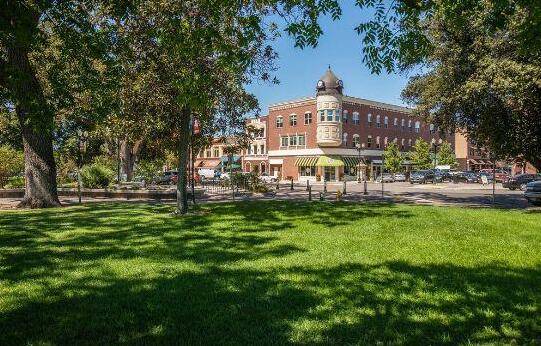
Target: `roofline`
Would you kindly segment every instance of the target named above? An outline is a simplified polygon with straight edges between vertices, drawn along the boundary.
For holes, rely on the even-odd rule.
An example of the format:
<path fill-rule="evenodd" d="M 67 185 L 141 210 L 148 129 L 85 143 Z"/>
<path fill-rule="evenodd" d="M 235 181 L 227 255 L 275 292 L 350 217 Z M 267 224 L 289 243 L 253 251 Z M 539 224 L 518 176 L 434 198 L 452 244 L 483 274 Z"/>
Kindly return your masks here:
<path fill-rule="evenodd" d="M 356 104 L 366 105 L 381 109 L 409 114 L 411 114 L 413 110 L 412 108 L 405 107 L 382 102 L 376 101 L 355 97 L 345 95 L 341 98 L 344 102 Z M 286 101 L 275 103 L 269 105 L 269 111 L 275 110 L 279 110 L 283 109 L 292 108 L 303 104 L 315 102 L 317 98 L 314 96 L 307 97 L 303 97 Z"/>

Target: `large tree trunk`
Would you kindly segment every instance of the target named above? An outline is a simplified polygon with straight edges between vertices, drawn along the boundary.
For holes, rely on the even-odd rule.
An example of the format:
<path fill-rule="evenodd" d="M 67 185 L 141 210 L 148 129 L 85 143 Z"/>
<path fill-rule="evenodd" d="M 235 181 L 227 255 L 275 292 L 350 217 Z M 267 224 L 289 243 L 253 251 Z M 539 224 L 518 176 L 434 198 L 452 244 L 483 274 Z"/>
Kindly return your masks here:
<path fill-rule="evenodd" d="M 38 208 L 60 206 L 57 193 L 56 170 L 52 144 L 54 123 L 54 116 L 45 100 L 42 89 L 31 66 L 26 48 L 21 46 L 7 47 L 7 64 L 8 72 L 11 77 L 9 85 L 15 103 L 16 111 L 21 129 L 24 148 L 25 162 L 25 173 L 26 185 L 24 198 L 19 206 L 23 207 Z"/>
<path fill-rule="evenodd" d="M 132 181 L 133 179 L 134 166 L 137 156 L 140 152 L 142 145 L 142 141 L 140 140 L 136 141 L 133 145 L 128 139 L 121 141 L 120 148 L 120 152 L 122 165 L 122 169 L 126 176 L 127 181 Z"/>
<path fill-rule="evenodd" d="M 176 214 L 186 214 L 188 211 L 188 197 L 187 190 L 188 174 L 187 170 L 188 154 L 188 145 L 189 141 L 188 139 L 190 135 L 189 130 L 190 117 L 191 113 L 189 108 L 186 107 L 182 109 L 181 114 L 179 132 L 178 157 L 179 159 L 178 170 L 177 193 L 177 203 Z"/>

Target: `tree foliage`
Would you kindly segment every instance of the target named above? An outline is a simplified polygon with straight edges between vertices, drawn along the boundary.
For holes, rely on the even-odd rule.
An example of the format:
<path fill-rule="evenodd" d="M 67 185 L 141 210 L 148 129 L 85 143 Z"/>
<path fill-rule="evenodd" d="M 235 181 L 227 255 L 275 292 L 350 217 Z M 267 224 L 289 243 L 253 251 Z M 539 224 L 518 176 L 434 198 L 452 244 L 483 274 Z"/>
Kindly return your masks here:
<path fill-rule="evenodd" d="M 383 153 L 385 161 L 385 169 L 392 173 L 396 173 L 401 171 L 403 161 L 403 157 L 400 151 L 398 146 L 394 141 L 388 144 Z"/>
<path fill-rule="evenodd" d="M 9 178 L 13 176 L 22 172 L 24 168 L 24 160 L 22 152 L 11 147 L 6 145 L 0 145 L 0 188 L 3 188 Z"/>
<path fill-rule="evenodd" d="M 456 159 L 456 156 L 449 142 L 445 141 L 443 142 L 442 142 L 437 153 L 437 161 L 439 165 L 448 165 L 452 168 L 456 168 L 458 165 L 458 163 Z"/>
<path fill-rule="evenodd" d="M 414 150 L 410 154 L 410 158 L 413 164 L 416 169 L 428 169 L 433 166 L 433 162 L 431 158 L 431 149 L 430 144 L 422 139 L 417 139 L 415 143 L 412 148 Z"/>

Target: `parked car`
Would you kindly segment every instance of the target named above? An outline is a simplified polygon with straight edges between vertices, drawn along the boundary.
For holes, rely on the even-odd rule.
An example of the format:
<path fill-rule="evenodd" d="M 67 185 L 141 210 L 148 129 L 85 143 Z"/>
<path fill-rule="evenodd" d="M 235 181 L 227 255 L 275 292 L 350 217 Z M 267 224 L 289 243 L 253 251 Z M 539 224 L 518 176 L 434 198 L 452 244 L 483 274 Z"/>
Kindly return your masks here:
<path fill-rule="evenodd" d="M 480 171 L 480 173 L 478 175 L 479 179 L 478 180 L 479 183 L 483 183 L 483 177 L 486 177 L 486 180 L 488 184 L 492 184 L 493 180 L 493 174 L 492 172 Z"/>
<path fill-rule="evenodd" d="M 406 181 L 406 177 L 405 174 L 401 173 L 395 173 L 393 177 L 395 182 L 404 182 Z"/>
<path fill-rule="evenodd" d="M 379 176 L 376 178 L 376 182 L 381 182 L 383 178 L 383 181 L 385 183 L 389 183 L 394 182 L 394 178 L 392 174 L 388 173 L 383 173 L 383 174 Z"/>
<path fill-rule="evenodd" d="M 526 190 L 524 193 L 525 198 L 529 201 L 528 202 L 532 204 L 537 206 L 541 206 L 541 180 L 536 180 L 538 181 L 533 181 L 527 184 L 526 185 Z"/>
<path fill-rule="evenodd" d="M 177 183 L 172 181 L 173 177 L 177 177 L 178 175 L 178 171 L 174 171 L 173 170 L 169 171 L 165 171 L 162 175 L 152 178 L 152 184 L 168 184 L 173 185 Z"/>
<path fill-rule="evenodd" d="M 262 182 L 267 183 L 275 183 L 277 181 L 277 177 L 269 175 L 268 173 L 262 173 L 259 177 Z"/>
<path fill-rule="evenodd" d="M 435 179 L 434 171 L 430 170 L 418 170 L 420 171 L 415 171 L 411 173 L 410 178 L 410 183 L 412 184 L 416 183 L 425 184 L 428 182 L 430 182 L 434 183 Z"/>
<path fill-rule="evenodd" d="M 526 190 L 526 185 L 530 182 L 538 180 L 541 180 L 541 176 L 540 174 L 534 175 L 536 174 L 521 174 L 508 178 L 505 182 L 501 183 L 504 188 L 509 188 L 510 190 L 514 190 L 518 189 L 522 190 Z"/>
<path fill-rule="evenodd" d="M 205 179 L 213 179 L 219 177 L 219 171 L 218 171 L 214 169 L 204 168 L 200 168 L 198 171 L 199 175 L 200 175 L 202 180 Z"/>
<path fill-rule="evenodd" d="M 509 178 L 509 174 L 505 171 L 501 169 L 496 169 L 494 173 L 492 169 L 484 169 L 479 172 L 481 173 L 489 173 L 489 174 L 492 178 L 493 174 L 494 174 L 496 182 L 502 182 L 502 183 Z"/>
<path fill-rule="evenodd" d="M 465 171 L 463 172 L 458 173 L 453 177 L 453 181 L 457 182 L 470 183 L 478 183 L 479 181 L 479 175 L 476 173 L 472 171 Z"/>

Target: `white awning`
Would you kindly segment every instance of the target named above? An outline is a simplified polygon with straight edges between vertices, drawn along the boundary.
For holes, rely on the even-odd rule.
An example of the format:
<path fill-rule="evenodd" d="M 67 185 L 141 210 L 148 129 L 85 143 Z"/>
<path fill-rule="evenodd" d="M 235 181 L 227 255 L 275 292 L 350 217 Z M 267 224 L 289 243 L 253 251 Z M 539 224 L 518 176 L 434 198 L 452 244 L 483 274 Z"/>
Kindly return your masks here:
<path fill-rule="evenodd" d="M 269 159 L 269 164 L 272 165 L 282 165 L 283 163 L 283 159 Z"/>

